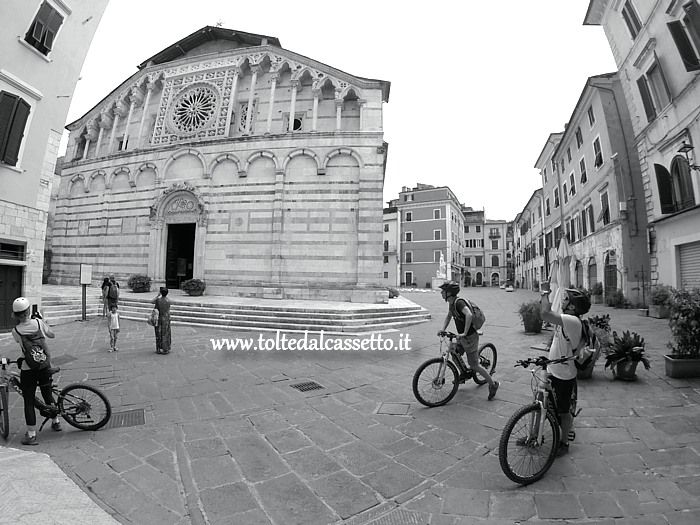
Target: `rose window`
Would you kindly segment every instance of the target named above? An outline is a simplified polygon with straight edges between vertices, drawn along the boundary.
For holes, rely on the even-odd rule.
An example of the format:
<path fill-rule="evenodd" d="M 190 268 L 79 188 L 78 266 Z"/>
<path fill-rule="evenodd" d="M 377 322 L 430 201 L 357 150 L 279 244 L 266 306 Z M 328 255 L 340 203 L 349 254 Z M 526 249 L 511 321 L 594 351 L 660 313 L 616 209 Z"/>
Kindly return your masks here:
<path fill-rule="evenodd" d="M 172 122 L 176 130 L 182 133 L 191 133 L 199 130 L 205 127 L 215 115 L 217 96 L 213 89 L 201 85 L 188 90 L 179 97 L 173 106 L 172 115 Z"/>

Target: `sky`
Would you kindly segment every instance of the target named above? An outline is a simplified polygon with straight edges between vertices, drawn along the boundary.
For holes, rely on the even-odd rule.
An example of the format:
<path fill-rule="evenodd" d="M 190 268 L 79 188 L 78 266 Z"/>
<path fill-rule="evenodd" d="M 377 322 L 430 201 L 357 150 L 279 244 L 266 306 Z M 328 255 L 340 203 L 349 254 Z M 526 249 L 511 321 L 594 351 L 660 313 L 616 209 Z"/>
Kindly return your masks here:
<path fill-rule="evenodd" d="M 413 187 L 418 183 L 449 187 L 464 205 L 484 211 L 487 219 L 513 220 L 540 184 L 539 172 L 533 167 L 550 133 L 563 131 L 588 77 L 617 70 L 608 43 L 601 26 L 582 26 L 589 0 L 506 0 L 477 2 L 472 0 L 358 0 L 336 3 L 325 0 L 242 2 L 227 0 L 111 0 L 97 29 L 72 100 L 67 122 L 75 121 L 138 70 L 137 65 L 158 52 L 204 26 L 220 24 L 225 28 L 277 37 L 282 47 L 354 75 L 391 82 L 389 102 L 384 104 L 384 139 L 389 145 L 383 200 L 396 199 L 403 186 Z"/>

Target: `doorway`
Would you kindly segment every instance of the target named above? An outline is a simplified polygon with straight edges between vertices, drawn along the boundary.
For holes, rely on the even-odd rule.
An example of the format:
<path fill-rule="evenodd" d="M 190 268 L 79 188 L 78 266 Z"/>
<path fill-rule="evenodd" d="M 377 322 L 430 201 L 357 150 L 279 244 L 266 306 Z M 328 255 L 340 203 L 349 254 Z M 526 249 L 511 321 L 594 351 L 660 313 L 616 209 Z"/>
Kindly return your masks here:
<path fill-rule="evenodd" d="M 21 295 L 21 288 L 23 267 L 19 266 L 6 266 L 0 265 L 0 332 L 9 330 L 17 324 L 13 316 L 12 308 L 12 304 L 15 299 Z"/>
<path fill-rule="evenodd" d="M 196 225 L 192 223 L 184 224 L 168 224 L 166 260 L 166 286 L 171 289 L 179 289 L 181 283 L 186 280 L 192 279 L 193 272 L 195 234 Z"/>

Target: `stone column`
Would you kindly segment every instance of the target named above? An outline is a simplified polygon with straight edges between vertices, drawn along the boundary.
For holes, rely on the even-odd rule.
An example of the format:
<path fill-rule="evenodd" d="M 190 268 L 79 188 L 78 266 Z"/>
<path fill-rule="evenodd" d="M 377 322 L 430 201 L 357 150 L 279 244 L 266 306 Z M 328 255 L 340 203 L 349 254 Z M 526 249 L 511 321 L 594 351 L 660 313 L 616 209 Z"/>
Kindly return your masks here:
<path fill-rule="evenodd" d="M 277 283 L 281 283 L 282 263 L 283 264 L 281 250 L 282 239 L 284 192 L 284 170 L 279 169 L 276 171 L 275 188 L 275 192 L 273 204 L 272 241 L 272 268 L 271 281 Z"/>
<path fill-rule="evenodd" d="M 150 101 L 151 96 L 155 86 L 155 82 L 147 82 L 146 87 L 146 96 L 145 101 L 143 106 L 143 110 L 140 123 L 139 128 L 136 147 L 138 148 L 141 146 L 144 127 L 148 108 Z"/>
<path fill-rule="evenodd" d="M 317 131 L 318 111 L 319 100 L 321 96 L 321 89 L 317 88 L 313 90 L 313 105 L 312 128 L 312 132 Z"/>
<path fill-rule="evenodd" d="M 300 80 L 292 80 L 291 82 L 292 88 L 289 117 L 288 122 L 288 128 L 287 132 L 293 132 L 295 114 L 295 110 L 297 91 L 300 85 Z"/>
<path fill-rule="evenodd" d="M 359 127 L 360 131 L 364 131 L 364 108 L 366 101 L 367 100 L 359 99 L 358 102 L 360 113 L 359 120 L 360 118 Z"/>
<path fill-rule="evenodd" d="M 82 136 L 77 136 L 73 138 L 73 144 L 72 159 L 76 159 L 78 156 L 78 152 L 80 145 L 82 141 Z"/>
<path fill-rule="evenodd" d="M 266 133 L 269 134 L 271 133 L 272 120 L 274 103 L 276 86 L 278 80 L 280 76 L 279 72 L 271 73 L 271 86 L 269 102 L 267 121 L 267 129 Z"/>
<path fill-rule="evenodd" d="M 255 65 L 251 67 L 252 75 L 248 105 L 247 113 L 246 117 L 245 134 L 248 135 L 250 134 L 250 129 L 253 116 L 253 107 L 255 91 L 258 73 L 262 70 L 260 65 Z"/>
<path fill-rule="evenodd" d="M 124 137 L 123 141 L 125 150 L 128 149 L 129 128 L 132 122 L 133 113 L 136 106 L 143 101 L 143 95 L 140 88 L 132 88 L 130 95 L 130 103 L 128 115 L 126 122 L 125 129 Z"/>
<path fill-rule="evenodd" d="M 114 123 L 112 127 L 112 132 L 110 138 L 108 155 L 114 152 L 114 144 L 116 137 L 117 132 L 120 118 L 126 115 L 127 111 L 125 105 L 122 100 L 115 103 L 114 114 Z"/>
<path fill-rule="evenodd" d="M 237 88 L 238 80 L 241 75 L 241 69 L 237 66 L 234 70 L 233 82 L 229 96 L 229 104 L 227 113 L 226 128 L 226 137 L 230 136 L 230 130 L 234 107 L 236 102 Z"/>
<path fill-rule="evenodd" d="M 343 103 L 342 99 L 335 98 L 334 100 L 336 111 L 336 131 L 340 131 L 341 129 L 341 115 Z"/>
<path fill-rule="evenodd" d="M 111 129 L 113 122 L 112 118 L 107 111 L 102 111 L 100 115 L 99 125 L 100 129 L 100 133 L 98 137 L 98 140 L 96 148 L 96 157 L 99 157 L 101 153 L 102 140 L 105 129 Z"/>

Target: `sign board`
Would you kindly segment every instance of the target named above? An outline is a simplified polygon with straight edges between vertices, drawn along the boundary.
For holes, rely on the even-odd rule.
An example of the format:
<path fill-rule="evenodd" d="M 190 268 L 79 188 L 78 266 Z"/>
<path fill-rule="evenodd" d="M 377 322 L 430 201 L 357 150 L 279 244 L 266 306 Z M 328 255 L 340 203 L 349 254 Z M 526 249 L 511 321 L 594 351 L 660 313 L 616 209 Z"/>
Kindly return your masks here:
<path fill-rule="evenodd" d="M 91 285 L 92 277 L 92 265 L 80 263 L 80 285 Z"/>

